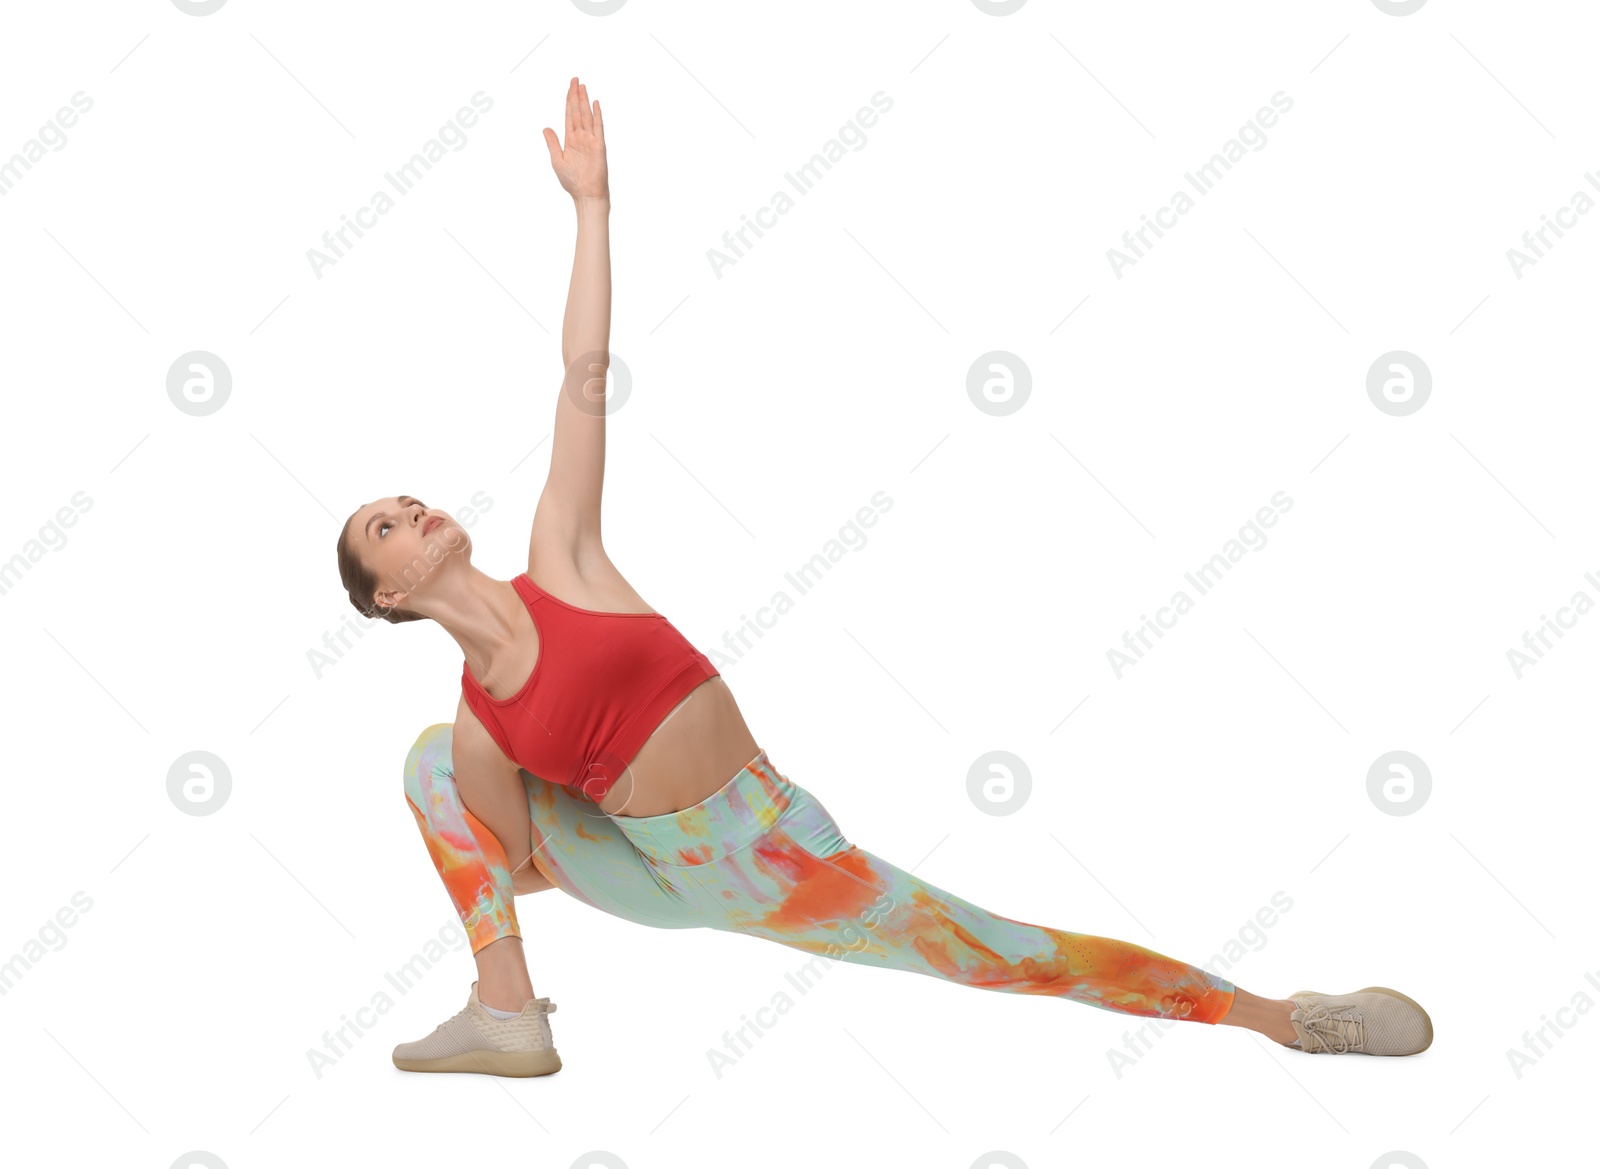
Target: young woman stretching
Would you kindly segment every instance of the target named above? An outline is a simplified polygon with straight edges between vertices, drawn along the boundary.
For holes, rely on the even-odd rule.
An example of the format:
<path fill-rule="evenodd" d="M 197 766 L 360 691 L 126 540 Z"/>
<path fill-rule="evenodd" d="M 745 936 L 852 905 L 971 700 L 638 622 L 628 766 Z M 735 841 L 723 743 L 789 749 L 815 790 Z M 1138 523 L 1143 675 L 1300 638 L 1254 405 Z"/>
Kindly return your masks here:
<path fill-rule="evenodd" d="M 456 640 L 465 656 L 456 721 L 423 729 L 405 760 L 407 801 L 470 941 L 478 972 L 465 1008 L 422 1040 L 397 1046 L 392 1059 L 399 1069 L 536 1077 L 561 1068 L 547 1020 L 556 1003 L 533 995 L 513 896 L 555 887 L 607 913 L 656 928 L 710 928 L 749 934 L 817 955 L 932 976 L 973 988 L 1062 998 L 1125 1014 L 1249 1028 L 1289 1047 L 1315 1053 L 1415 1054 L 1432 1043 L 1431 1021 L 1411 998 L 1377 986 L 1338 996 L 1303 990 L 1283 999 L 1260 998 L 1207 971 L 1134 944 L 1016 921 L 969 903 L 848 842 L 819 800 L 779 771 L 748 728 L 715 666 L 630 586 L 601 546 L 601 507 L 605 430 L 604 376 L 610 329 L 609 202 L 602 112 L 573 77 L 567 94 L 564 144 L 544 130 L 555 174 L 577 204 L 577 243 L 561 343 L 567 375 L 557 402 L 550 470 L 533 519 L 526 572 L 503 582 L 472 564 L 470 539 L 449 514 L 404 495 L 360 507 L 345 524 L 336 549 L 343 584 L 358 611 L 393 622 L 432 618 Z"/>

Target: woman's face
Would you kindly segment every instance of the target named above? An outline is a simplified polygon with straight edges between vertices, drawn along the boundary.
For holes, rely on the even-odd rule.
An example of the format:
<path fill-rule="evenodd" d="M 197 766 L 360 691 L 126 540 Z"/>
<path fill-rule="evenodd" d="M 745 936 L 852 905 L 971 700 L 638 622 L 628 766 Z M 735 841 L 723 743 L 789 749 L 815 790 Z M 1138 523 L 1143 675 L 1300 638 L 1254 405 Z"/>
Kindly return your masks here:
<path fill-rule="evenodd" d="M 379 579 L 378 589 L 409 593 L 420 587 L 433 571 L 452 554 L 464 554 L 471 546 L 465 530 L 443 510 L 430 509 L 409 495 L 384 498 L 360 508 L 350 519 L 350 541 L 360 558 Z"/>

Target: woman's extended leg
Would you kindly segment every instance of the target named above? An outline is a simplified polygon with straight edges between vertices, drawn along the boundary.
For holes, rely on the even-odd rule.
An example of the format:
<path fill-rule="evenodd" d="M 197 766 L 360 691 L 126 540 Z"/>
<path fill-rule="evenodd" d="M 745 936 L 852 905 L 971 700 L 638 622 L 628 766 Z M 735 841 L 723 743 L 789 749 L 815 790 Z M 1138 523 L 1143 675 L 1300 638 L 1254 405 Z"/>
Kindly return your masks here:
<path fill-rule="evenodd" d="M 1432 1022 L 1419 1003 L 1387 987 L 1370 987 L 1342 995 L 1303 990 L 1283 1000 L 1260 998 L 1209 972 L 1131 943 L 1035 925 L 990 912 L 927 883 L 844 840 L 832 818 L 814 797 L 772 769 L 764 752 L 720 792 L 685 812 L 622 824 L 654 862 L 692 879 L 723 928 L 754 934 L 803 950 L 933 976 L 976 988 L 1067 998 L 1115 1012 L 1237 1026 L 1309 1052 L 1409 1055 L 1426 1050 L 1433 1040 Z"/>
<path fill-rule="evenodd" d="M 773 769 L 764 752 L 722 790 L 693 808 L 663 816 L 617 819 L 620 826 L 651 861 L 679 885 L 689 883 L 702 899 L 713 927 L 759 936 L 813 954 L 927 975 L 981 989 L 1064 998 L 1124 1014 L 1216 1023 L 1226 1020 L 1240 995 L 1229 980 L 1136 944 L 1027 923 L 983 909 L 847 842 L 820 801 Z M 1286 1042 L 1294 1036 L 1277 1025 L 1275 1002 L 1245 994 L 1246 1012 L 1237 1022 Z"/>

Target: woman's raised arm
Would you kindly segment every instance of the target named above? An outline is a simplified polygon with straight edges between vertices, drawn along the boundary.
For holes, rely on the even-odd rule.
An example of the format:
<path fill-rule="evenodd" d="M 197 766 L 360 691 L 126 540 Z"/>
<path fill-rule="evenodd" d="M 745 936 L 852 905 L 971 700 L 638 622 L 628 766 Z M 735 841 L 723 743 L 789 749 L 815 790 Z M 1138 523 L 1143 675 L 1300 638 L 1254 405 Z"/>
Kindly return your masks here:
<path fill-rule="evenodd" d="M 550 127 L 543 130 L 554 170 L 564 189 L 573 196 L 578 220 L 575 256 L 562 332 L 563 382 L 557 401 L 549 475 L 536 508 L 529 548 L 530 574 L 537 560 L 556 555 L 578 567 L 605 561 L 601 541 L 601 505 L 605 452 L 605 379 L 607 374 L 611 302 L 608 219 L 610 208 L 603 122 L 598 101 L 591 104 L 585 89 L 574 76 L 567 93 L 564 146 Z"/>

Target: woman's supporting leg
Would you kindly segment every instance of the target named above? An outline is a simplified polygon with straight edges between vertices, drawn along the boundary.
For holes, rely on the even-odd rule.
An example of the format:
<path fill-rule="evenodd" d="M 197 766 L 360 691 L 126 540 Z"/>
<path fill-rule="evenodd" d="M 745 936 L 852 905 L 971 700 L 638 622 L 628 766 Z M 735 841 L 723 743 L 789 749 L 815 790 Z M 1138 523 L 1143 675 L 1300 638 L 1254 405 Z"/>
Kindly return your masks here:
<path fill-rule="evenodd" d="M 503 1010 L 519 1010 L 534 994 L 522 949 L 521 930 L 516 916 L 512 878 L 503 847 L 498 838 L 463 804 L 455 782 L 451 753 L 453 725 L 447 723 L 430 726 L 420 734 L 408 754 L 404 770 L 406 798 L 428 850 L 466 932 L 478 968 L 480 1002 Z"/>
<path fill-rule="evenodd" d="M 412 746 L 405 764 L 405 794 L 429 853 L 464 926 L 478 967 L 480 1000 L 486 1005 L 514 1011 L 534 997 L 514 902 L 514 880 L 501 841 L 465 806 L 455 780 L 451 751 L 453 724 L 444 723 L 426 727 Z M 521 772 L 531 822 L 532 866 L 553 886 L 609 914 L 659 928 L 689 928 L 703 925 L 701 907 L 657 874 L 614 823 L 591 801 L 562 786 Z"/>

